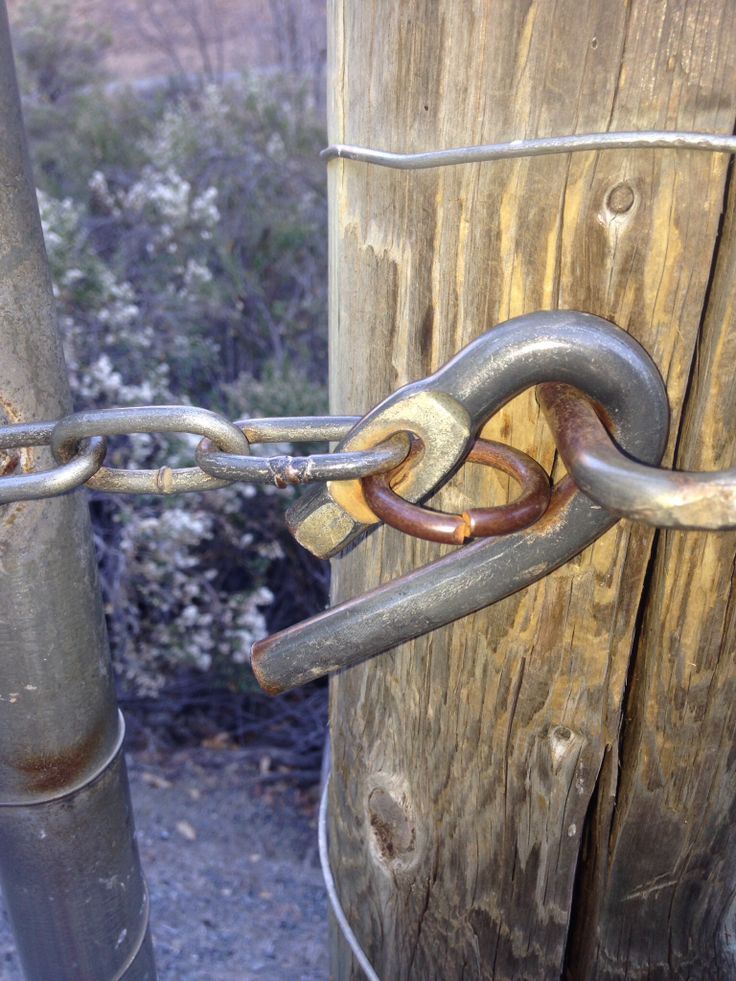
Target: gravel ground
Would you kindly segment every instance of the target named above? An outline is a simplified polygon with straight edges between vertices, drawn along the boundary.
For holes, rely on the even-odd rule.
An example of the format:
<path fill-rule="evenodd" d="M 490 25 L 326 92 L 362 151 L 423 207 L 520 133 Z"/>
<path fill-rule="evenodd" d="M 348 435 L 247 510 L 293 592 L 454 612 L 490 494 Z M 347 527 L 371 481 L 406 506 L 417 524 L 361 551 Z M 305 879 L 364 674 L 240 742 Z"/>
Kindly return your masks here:
<path fill-rule="evenodd" d="M 259 767 L 237 750 L 197 748 L 166 755 L 137 753 L 128 758 L 140 850 L 151 895 L 152 922 L 160 981 L 323 981 L 328 975 L 326 900 L 319 865 L 316 840 L 317 788 L 302 792 L 266 770 L 269 762 L 263 759 Z M 4 981 L 20 981 L 21 976 L 4 909 L 0 922 L 0 978 Z"/>

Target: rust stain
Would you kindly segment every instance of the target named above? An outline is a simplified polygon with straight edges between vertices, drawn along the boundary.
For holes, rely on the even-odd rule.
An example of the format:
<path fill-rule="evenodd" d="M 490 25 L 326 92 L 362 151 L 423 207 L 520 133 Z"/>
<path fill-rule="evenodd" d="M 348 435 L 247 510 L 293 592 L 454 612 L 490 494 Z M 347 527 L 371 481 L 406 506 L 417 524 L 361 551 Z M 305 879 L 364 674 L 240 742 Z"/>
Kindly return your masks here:
<path fill-rule="evenodd" d="M 5 759 L 6 764 L 14 768 L 25 776 L 25 790 L 35 794 L 50 794 L 61 792 L 78 784 L 90 769 L 107 730 L 106 719 L 100 718 L 87 735 L 69 747 L 58 752 L 24 756 L 16 759 Z"/>
<path fill-rule="evenodd" d="M 19 421 L 19 415 L 13 405 L 1 396 L 0 397 L 0 406 L 7 418 L 7 422 L 11 424 Z"/>
<path fill-rule="evenodd" d="M 21 452 L 17 449 L 9 449 L 7 450 L 0 450 L 0 477 L 8 476 L 14 473 L 19 469 L 21 462 Z"/>
<path fill-rule="evenodd" d="M 5 450 L 0 450 L 0 477 L 11 475 L 17 471 L 21 463 L 21 455 L 19 449 L 9 449 Z M 0 398 L 0 424 L 4 425 L 18 422 L 18 416 L 12 405 L 2 398 Z"/>
<path fill-rule="evenodd" d="M 28 472 L 33 471 L 34 455 L 30 447 L 24 451 L 14 448 L 0 451 L 0 478 L 13 475 L 19 471 Z M 28 506 L 22 502 L 15 502 L 0 509 L 0 523 L 7 527 L 15 523 L 18 517 Z M 20 421 L 19 411 L 6 399 L 0 397 L 0 425 L 14 424 Z"/>
<path fill-rule="evenodd" d="M 253 644 L 251 652 L 251 668 L 257 682 L 264 692 L 272 697 L 281 694 L 285 690 L 285 686 L 276 682 L 271 681 L 264 676 L 260 663 L 262 659 L 267 657 L 272 646 L 273 637 L 269 636 Z"/>
<path fill-rule="evenodd" d="M 565 476 L 554 486 L 549 506 L 546 511 L 539 520 L 529 529 L 528 534 L 536 536 L 543 535 L 552 535 L 561 527 L 566 517 L 567 509 L 578 492 L 577 487 L 570 476 Z"/>
<path fill-rule="evenodd" d="M 0 450 L 0 478 L 13 475 L 24 468 L 23 454 L 17 449 Z M 11 525 L 16 521 L 19 514 L 25 509 L 25 505 L 18 503 L 0 509 L 0 522 L 7 527 Z M 13 424 L 19 421 L 18 414 L 15 408 L 7 400 L 0 397 L 0 424 Z"/>
<path fill-rule="evenodd" d="M 16 502 L 12 505 L 8 506 L 8 514 L 0 514 L 0 517 L 5 527 L 11 526 L 15 523 L 19 516 L 27 510 L 28 506 L 27 502 Z"/>

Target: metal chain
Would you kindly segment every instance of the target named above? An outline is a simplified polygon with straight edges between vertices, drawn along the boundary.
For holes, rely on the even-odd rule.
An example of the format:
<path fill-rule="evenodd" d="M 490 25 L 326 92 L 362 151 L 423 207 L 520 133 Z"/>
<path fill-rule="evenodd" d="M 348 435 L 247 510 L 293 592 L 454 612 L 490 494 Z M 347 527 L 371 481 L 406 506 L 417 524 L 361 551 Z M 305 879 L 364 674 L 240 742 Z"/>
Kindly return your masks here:
<path fill-rule="evenodd" d="M 353 479 L 394 469 L 407 457 L 411 443 L 407 433 L 397 433 L 376 447 L 360 451 L 302 456 L 251 457 L 250 446 L 258 443 L 335 441 L 344 438 L 360 417 L 342 416 L 293 417 L 240 420 L 233 424 L 215 412 L 198 407 L 165 405 L 102 409 L 79 412 L 54 421 L 9 424 L 0 427 L 0 450 L 45 446 L 50 447 L 58 466 L 44 471 L 5 474 L 0 480 L 0 504 L 51 497 L 66 493 L 82 485 L 110 493 L 151 494 L 172 494 L 219 488 L 237 481 L 284 486 L 318 481 Z M 103 466 L 109 436 L 158 432 L 190 432 L 204 437 L 196 451 L 197 466 L 188 468 L 162 467 L 156 470 L 117 470 Z M 29 454 L 23 469 L 30 470 L 33 462 Z"/>
<path fill-rule="evenodd" d="M 50 470 L 10 475 L 6 473 L 0 481 L 0 504 L 10 503 L 23 500 L 35 500 L 64 494 L 83 484 L 97 472 L 102 465 L 107 449 L 107 441 L 105 437 L 96 436 L 80 441 L 71 460 Z M 0 427 L 0 451 L 50 445 L 51 437 L 56 424 L 52 422 L 18 423 Z M 18 455 L 18 463 L 23 464 L 22 456 Z"/>
<path fill-rule="evenodd" d="M 83 484 L 112 493 L 167 494 L 213 489 L 238 481 L 273 484 L 279 487 L 325 481 L 349 481 L 387 473 L 402 464 L 410 453 L 411 440 L 407 432 L 395 432 L 377 446 L 356 450 L 306 456 L 253 457 L 249 449 L 253 443 L 343 440 L 360 418 L 323 416 L 229 421 L 217 413 L 191 406 L 143 406 L 78 412 L 57 421 L 0 425 L 0 451 L 49 445 L 58 465 L 48 470 L 32 472 L 33 454 L 27 452 L 4 466 L 0 480 L 0 504 L 51 497 L 70 492 Z M 635 464 L 616 449 L 603 428 L 587 418 L 583 432 L 580 424 L 585 412 L 572 397 L 563 401 L 542 397 L 542 403 L 564 460 L 577 484 L 597 503 L 615 513 L 660 526 L 718 529 L 736 527 L 736 470 L 713 474 L 677 474 Z M 344 144 L 328 146 L 320 155 L 327 161 L 340 158 L 404 170 L 421 169 L 570 152 L 639 149 L 691 150 L 731 154 L 736 153 L 736 136 L 686 131 L 633 131 L 561 135 L 414 153 L 400 153 Z M 103 466 L 108 436 L 142 432 L 192 432 L 204 437 L 197 447 L 195 467 L 177 469 L 164 466 L 155 471 L 110 469 Z M 562 409 L 567 409 L 567 423 L 560 421 Z"/>
<path fill-rule="evenodd" d="M 308 456 L 243 457 L 214 450 L 209 440 L 203 440 L 196 449 L 197 464 L 207 473 L 228 480 L 245 480 L 256 483 L 272 483 L 281 488 L 288 485 L 335 480 L 357 479 L 390 471 L 400 465 L 409 454 L 411 440 L 407 433 L 397 432 L 384 442 L 369 450 L 313 454 Z M 342 440 L 360 417 L 303 417 L 282 419 L 240 420 L 234 424 L 241 428 L 250 443 L 289 442 L 326 442 Z"/>
<path fill-rule="evenodd" d="M 388 474 L 402 464 L 411 465 L 411 436 L 399 430 L 372 448 L 301 456 L 283 455 L 268 457 L 250 455 L 255 444 L 343 441 L 362 418 L 358 416 L 319 416 L 242 419 L 233 423 L 211 410 L 185 405 L 166 405 L 101 409 L 75 413 L 56 421 L 0 425 L 0 452 L 49 446 L 58 465 L 34 472 L 32 452 L 19 453 L 15 471 L 0 477 L 0 504 L 55 497 L 84 486 L 111 493 L 170 495 L 219 488 L 240 481 L 285 486 L 328 481 L 346 481 Z M 641 465 L 620 451 L 585 397 L 569 386 L 540 385 L 536 391 L 563 460 L 578 487 L 598 504 L 615 514 L 658 527 L 674 527 L 698 530 L 723 530 L 736 527 L 736 469 L 709 473 L 686 473 Z M 164 465 L 156 470 L 119 470 L 104 466 L 109 436 L 158 432 L 189 432 L 203 437 L 195 451 L 196 466 L 181 469 Z M 417 534 L 410 521 L 397 524 L 409 534 Z M 521 460 L 523 453 L 507 448 Z"/>

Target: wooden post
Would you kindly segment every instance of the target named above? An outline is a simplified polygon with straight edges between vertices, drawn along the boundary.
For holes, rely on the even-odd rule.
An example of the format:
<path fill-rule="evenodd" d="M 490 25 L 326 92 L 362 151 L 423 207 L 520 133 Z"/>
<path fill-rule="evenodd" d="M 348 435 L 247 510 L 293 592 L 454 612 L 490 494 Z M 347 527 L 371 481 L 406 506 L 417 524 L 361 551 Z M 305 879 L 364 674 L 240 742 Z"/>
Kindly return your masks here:
<path fill-rule="evenodd" d="M 339 676 L 332 684 L 331 709 L 334 766 L 331 796 L 332 863 L 347 916 L 383 979 L 735 977 L 736 815 L 736 685 L 733 534 L 656 533 L 623 521 L 596 545 L 551 577 L 495 607 Z M 332 409 L 363 412 L 398 386 L 436 369 L 468 341 L 501 320 L 533 310 L 571 308 L 602 315 L 633 333 L 652 354 L 667 382 L 674 423 L 666 463 L 703 469 L 734 465 L 736 242 L 729 162 L 724 156 L 647 150 L 529 159 L 421 172 L 393 172 L 345 160 L 330 163 Z M 405 152 L 571 132 L 660 128 L 733 133 L 736 114 L 736 9 L 730 0 L 587 0 L 467 0 L 329 0 L 329 139 Z M 336 563 L 335 599 L 344 599 L 426 562 L 439 548 L 383 530 Z M 553 465 L 554 449 L 530 394 L 516 399 L 486 430 Z M 449 510 L 502 498 L 508 486 L 487 471 L 469 467 L 438 498 Z M 360 977 L 342 940 L 333 936 L 333 976 Z"/>

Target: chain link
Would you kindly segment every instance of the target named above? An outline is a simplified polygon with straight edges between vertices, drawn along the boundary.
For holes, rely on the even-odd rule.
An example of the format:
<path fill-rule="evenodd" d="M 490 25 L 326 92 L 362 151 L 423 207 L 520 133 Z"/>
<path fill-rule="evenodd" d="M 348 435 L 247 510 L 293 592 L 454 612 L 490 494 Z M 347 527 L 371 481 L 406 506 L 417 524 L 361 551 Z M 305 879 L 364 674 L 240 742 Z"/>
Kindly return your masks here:
<path fill-rule="evenodd" d="M 249 454 L 249 443 L 242 431 L 221 416 L 206 409 L 190 406 L 161 405 L 103 409 L 81 412 L 65 418 L 58 422 L 51 435 L 51 450 L 58 462 L 64 464 L 74 451 L 78 441 L 93 434 L 109 436 L 159 432 L 180 433 L 188 432 L 212 439 L 222 450 L 240 454 Z M 185 493 L 219 488 L 227 485 L 227 481 L 218 480 L 206 474 L 198 467 L 184 468 L 162 467 L 155 471 L 143 470 L 118 470 L 104 467 L 86 482 L 91 488 L 111 493 L 152 494 Z"/>
<path fill-rule="evenodd" d="M 283 456 L 265 457 L 242 456 L 213 450 L 210 440 L 204 439 L 196 449 L 197 464 L 208 474 L 228 481 L 243 480 L 254 483 L 272 483 L 281 489 L 288 485 L 337 480 L 357 479 L 390 471 L 400 465 L 408 455 L 412 442 L 406 432 L 398 432 L 387 440 L 368 450 L 313 454 L 306 456 Z M 308 417 L 260 420 L 240 420 L 234 424 L 241 428 L 250 442 L 305 442 L 342 440 L 360 417 Z"/>
<path fill-rule="evenodd" d="M 25 500 L 37 500 L 68 493 L 89 480 L 101 467 L 107 451 L 107 438 L 95 435 L 80 441 L 67 461 L 51 470 L 7 474 L 0 479 L 0 505 Z M 0 427 L 0 450 L 8 450 L 35 447 L 49 446 L 56 422 L 38 422 L 10 424 Z"/>

